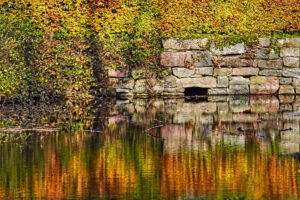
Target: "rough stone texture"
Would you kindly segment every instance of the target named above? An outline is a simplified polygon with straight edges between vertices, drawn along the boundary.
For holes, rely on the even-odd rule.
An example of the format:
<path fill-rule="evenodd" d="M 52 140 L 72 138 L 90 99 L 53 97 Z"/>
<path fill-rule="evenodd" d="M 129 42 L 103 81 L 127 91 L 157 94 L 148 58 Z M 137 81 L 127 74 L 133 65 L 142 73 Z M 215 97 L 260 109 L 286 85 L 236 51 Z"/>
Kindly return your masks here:
<path fill-rule="evenodd" d="M 280 78 L 280 85 L 288 85 L 292 83 L 292 78 Z"/>
<path fill-rule="evenodd" d="M 249 95 L 232 95 L 234 96 L 229 96 L 230 108 L 231 111 L 234 112 L 239 113 L 237 112 L 242 112 L 249 111 L 250 109 L 249 100 L 250 102 L 249 98 Z"/>
<path fill-rule="evenodd" d="M 125 89 L 133 89 L 134 87 L 135 81 L 131 79 L 126 79 L 128 80 L 124 79 L 120 85 L 120 88 Z"/>
<path fill-rule="evenodd" d="M 276 77 L 254 76 L 256 77 L 250 77 L 250 93 L 253 94 L 272 94 L 276 93 L 279 87 L 279 79 Z"/>
<path fill-rule="evenodd" d="M 213 59 L 212 54 L 208 51 L 204 51 L 200 52 L 196 53 L 198 54 L 193 54 L 192 57 L 194 61 L 194 66 L 199 68 L 204 67 L 208 67 L 213 66 Z"/>
<path fill-rule="evenodd" d="M 184 88 L 164 88 L 164 92 L 169 93 L 184 93 Z"/>
<path fill-rule="evenodd" d="M 282 94 L 294 94 L 294 88 L 290 85 L 280 85 L 279 92 L 277 93 Z"/>
<path fill-rule="evenodd" d="M 300 48 L 282 48 L 280 51 L 280 56 L 283 57 L 300 57 Z"/>
<path fill-rule="evenodd" d="M 249 86 L 247 85 L 229 85 L 228 94 L 249 94 Z"/>
<path fill-rule="evenodd" d="M 174 68 L 172 69 L 174 76 L 175 76 L 179 78 L 183 78 L 192 76 L 195 72 L 195 70 L 194 69 L 180 68 Z"/>
<path fill-rule="evenodd" d="M 220 62 L 220 66 L 235 67 L 248 67 L 253 65 L 253 60 L 243 59 L 238 56 L 231 56 L 227 57 L 224 57 Z"/>
<path fill-rule="evenodd" d="M 259 38 L 259 45 L 262 47 L 269 47 L 271 43 L 271 39 L 269 38 Z"/>
<path fill-rule="evenodd" d="M 215 68 L 214 71 L 214 76 L 231 76 L 233 72 L 233 69 L 231 68 Z"/>
<path fill-rule="evenodd" d="M 225 47 L 222 49 L 216 48 L 214 44 L 212 44 L 210 49 L 214 54 L 219 55 L 236 55 L 245 53 L 245 47 L 244 43 L 237 43 L 239 44 L 228 46 L 229 47 Z"/>
<path fill-rule="evenodd" d="M 279 57 L 277 53 L 276 53 L 274 49 L 267 48 L 263 48 L 261 49 L 260 49 L 257 51 L 256 58 L 259 59 L 271 60 L 272 59 L 278 59 Z"/>
<path fill-rule="evenodd" d="M 280 104 L 279 110 L 282 111 L 292 111 L 293 109 L 292 105 L 290 104 Z"/>
<path fill-rule="evenodd" d="M 217 81 L 217 87 L 222 87 L 220 88 L 224 87 L 228 87 L 228 81 L 229 83 L 228 78 L 229 77 L 223 76 L 218 76 Z"/>
<path fill-rule="evenodd" d="M 160 62 L 162 66 L 173 67 L 189 67 L 193 65 L 192 53 L 190 52 L 162 52 L 161 54 L 161 58 Z"/>
<path fill-rule="evenodd" d="M 300 79 L 300 69 L 296 68 L 291 68 L 293 69 L 284 69 L 283 72 L 283 76 L 286 77 L 291 77 Z"/>
<path fill-rule="evenodd" d="M 280 60 L 259 60 L 258 63 L 258 67 L 264 69 L 282 69 L 282 61 Z"/>
<path fill-rule="evenodd" d="M 125 89 L 117 88 L 116 91 L 118 93 L 130 93 L 130 90 L 129 89 Z"/>
<path fill-rule="evenodd" d="M 300 38 L 284 38 L 286 39 L 281 39 L 277 40 L 277 46 L 281 48 L 282 47 L 300 47 Z"/>
<path fill-rule="evenodd" d="M 197 75 L 201 75 L 212 76 L 213 74 L 213 70 L 214 72 L 213 67 L 203 67 L 201 68 L 195 68 L 195 74 Z"/>
<path fill-rule="evenodd" d="M 176 87 L 176 83 L 177 79 L 175 76 L 167 76 L 165 79 L 164 83 L 164 87 L 167 88 L 175 88 Z"/>
<path fill-rule="evenodd" d="M 227 94 L 227 88 L 210 88 L 212 89 L 208 89 L 208 94 L 211 95 L 220 95 Z"/>
<path fill-rule="evenodd" d="M 293 85 L 295 89 L 295 93 L 298 94 L 300 94 L 300 79 L 296 78 L 293 78 L 293 82 L 292 85 Z"/>
<path fill-rule="evenodd" d="M 146 82 L 146 81 L 145 79 L 142 79 L 135 81 L 135 84 L 133 92 L 136 93 L 147 93 L 148 89 Z"/>
<path fill-rule="evenodd" d="M 254 76 L 258 75 L 259 69 L 260 68 L 246 67 L 244 68 L 233 68 L 233 75 L 238 76 L 251 76 L 255 75 Z"/>
<path fill-rule="evenodd" d="M 159 79 L 149 79 L 147 82 L 148 87 L 149 85 L 149 89 L 150 93 L 154 94 L 158 94 L 163 92 L 164 90 L 164 81 L 162 81 Z"/>
<path fill-rule="evenodd" d="M 206 47 L 207 43 L 208 43 L 208 39 L 207 38 L 199 39 L 193 39 L 183 40 L 176 38 L 170 38 L 163 41 L 163 46 L 165 49 L 182 50 L 186 49 L 187 50 L 200 50 Z"/>
<path fill-rule="evenodd" d="M 109 69 L 108 72 L 108 77 L 124 78 L 128 77 L 128 71 L 130 70 L 126 69 L 120 70 L 113 69 Z"/>
<path fill-rule="evenodd" d="M 216 87 L 216 78 L 210 77 L 202 77 L 198 78 L 187 78 L 177 79 L 176 83 L 177 87 L 182 87 L 184 88 L 191 87 L 210 88 Z"/>
<path fill-rule="evenodd" d="M 232 77 L 230 81 L 229 80 L 229 85 L 248 85 L 250 84 L 250 80 L 248 78 L 238 77 Z"/>
<path fill-rule="evenodd" d="M 284 56 L 283 61 L 284 66 L 288 67 L 297 68 L 299 67 L 299 58 L 297 57 L 285 57 Z"/>
<path fill-rule="evenodd" d="M 233 116 L 233 121 L 236 122 L 257 122 L 258 120 L 258 115 L 255 113 L 234 113 Z"/>
<path fill-rule="evenodd" d="M 282 76 L 282 71 L 280 70 L 266 69 L 259 71 L 259 75 L 264 76 L 275 76 L 279 77 Z"/>

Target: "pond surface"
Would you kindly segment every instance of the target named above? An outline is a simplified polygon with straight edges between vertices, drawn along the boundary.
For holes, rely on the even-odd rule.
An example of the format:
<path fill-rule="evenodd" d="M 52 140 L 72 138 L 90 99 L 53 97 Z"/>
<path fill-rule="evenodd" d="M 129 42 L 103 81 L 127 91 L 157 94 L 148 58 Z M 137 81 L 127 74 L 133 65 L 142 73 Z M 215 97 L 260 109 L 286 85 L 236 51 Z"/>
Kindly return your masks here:
<path fill-rule="evenodd" d="M 300 96 L 254 96 L 235 96 L 231 97 L 210 97 L 199 102 L 183 99 L 142 99 L 110 101 L 108 106 L 103 106 L 108 102 L 69 102 L 41 105 L 37 104 L 26 108 L 16 105 L 8 105 L 1 108 L 0 113 L 1 138 L 0 151 L 0 199 L 15 199 L 20 198 L 33 199 L 174 199 L 300 199 L 300 172 L 299 151 L 300 135 L 299 131 L 300 111 Z"/>

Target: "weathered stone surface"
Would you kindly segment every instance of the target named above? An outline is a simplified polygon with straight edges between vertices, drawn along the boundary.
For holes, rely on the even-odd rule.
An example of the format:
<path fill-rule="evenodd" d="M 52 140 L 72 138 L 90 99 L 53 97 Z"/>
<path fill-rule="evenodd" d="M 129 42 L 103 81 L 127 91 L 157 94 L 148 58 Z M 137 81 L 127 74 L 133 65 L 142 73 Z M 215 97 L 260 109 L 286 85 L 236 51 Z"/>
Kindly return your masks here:
<path fill-rule="evenodd" d="M 282 94 L 294 94 L 294 88 L 290 85 L 280 85 L 279 92 L 277 93 Z"/>
<path fill-rule="evenodd" d="M 300 79 L 296 78 L 293 78 L 293 82 L 292 85 L 294 86 L 296 94 L 300 94 Z"/>
<path fill-rule="evenodd" d="M 259 38 L 259 45 L 262 47 L 269 47 L 271 43 L 271 39 L 269 38 Z"/>
<path fill-rule="evenodd" d="M 208 94 L 211 95 L 220 95 L 227 94 L 227 88 L 210 88 L 212 89 L 208 89 Z"/>
<path fill-rule="evenodd" d="M 165 76 L 164 87 L 167 88 L 176 88 L 176 82 L 178 78 L 177 78 L 174 76 L 167 76 L 166 78 Z"/>
<path fill-rule="evenodd" d="M 264 69 L 282 69 L 282 61 L 280 60 L 259 60 L 258 63 L 258 67 Z"/>
<path fill-rule="evenodd" d="M 280 104 L 279 110 L 282 111 L 292 111 L 293 109 L 292 105 L 290 104 Z"/>
<path fill-rule="evenodd" d="M 286 39 L 281 39 L 277 40 L 277 46 L 280 47 L 300 47 L 300 38 L 284 38 Z"/>
<path fill-rule="evenodd" d="M 281 77 L 280 80 L 280 85 L 288 85 L 292 83 L 292 78 L 285 78 Z"/>
<path fill-rule="evenodd" d="M 176 38 L 170 38 L 163 41 L 163 47 L 166 49 L 183 50 L 199 50 L 205 48 L 208 42 L 208 40 L 207 38 L 199 39 L 191 39 L 183 40 Z"/>
<path fill-rule="evenodd" d="M 146 73 L 144 69 L 133 69 L 132 68 L 131 73 L 132 78 L 136 80 L 137 79 L 142 79 L 146 77 Z"/>
<path fill-rule="evenodd" d="M 169 93 L 184 93 L 184 88 L 164 88 L 164 92 Z"/>
<path fill-rule="evenodd" d="M 266 95 L 260 96 L 262 95 L 254 95 L 250 97 L 251 112 L 256 113 L 267 113 L 278 112 L 279 108 L 279 100 L 274 96 Z"/>
<path fill-rule="evenodd" d="M 227 57 L 224 57 L 220 62 L 220 66 L 235 67 L 248 67 L 253 65 L 253 60 L 243 59 L 238 56 L 231 56 Z"/>
<path fill-rule="evenodd" d="M 214 72 L 213 67 L 203 67 L 201 68 L 195 68 L 195 74 L 197 75 L 201 75 L 212 76 L 213 74 L 213 70 Z"/>
<path fill-rule="evenodd" d="M 297 68 L 299 67 L 299 58 L 297 57 L 285 57 L 284 56 L 283 61 L 284 66 L 288 67 Z"/>
<path fill-rule="evenodd" d="M 294 95 L 278 95 L 280 102 L 281 103 L 293 103 L 294 101 Z"/>
<path fill-rule="evenodd" d="M 227 113 L 229 110 L 229 106 L 227 102 L 219 102 L 218 104 L 217 102 L 217 107 L 218 113 Z"/>
<path fill-rule="evenodd" d="M 223 76 L 218 76 L 217 81 L 217 87 L 222 87 L 220 88 L 224 87 L 228 87 L 228 81 L 229 83 L 228 78 L 229 77 Z"/>
<path fill-rule="evenodd" d="M 130 90 L 129 89 L 125 89 L 117 88 L 116 91 L 118 93 L 130 93 Z"/>
<path fill-rule="evenodd" d="M 233 72 L 232 74 L 236 76 L 247 76 L 258 75 L 259 70 L 258 68 L 250 67 L 247 67 L 243 68 L 233 68 Z"/>
<path fill-rule="evenodd" d="M 279 77 L 282 76 L 282 71 L 280 70 L 266 69 L 259 71 L 259 75 L 264 76 L 275 76 Z"/>
<path fill-rule="evenodd" d="M 225 47 L 222 49 L 216 48 L 214 44 L 213 43 L 210 49 L 214 54 L 219 55 L 236 55 L 245 53 L 245 48 L 244 43 L 237 43 L 239 44 L 228 46 L 229 47 Z"/>
<path fill-rule="evenodd" d="M 300 111 L 293 111 L 291 112 L 284 112 L 283 115 L 283 119 L 286 120 L 300 120 Z"/>
<path fill-rule="evenodd" d="M 203 51 L 199 52 L 197 54 L 193 54 L 192 57 L 194 61 L 194 66 L 199 68 L 204 67 L 208 67 L 213 66 L 213 59 L 212 54 L 208 51 Z"/>
<path fill-rule="evenodd" d="M 247 85 L 229 85 L 228 94 L 247 94 L 251 93 L 249 91 L 249 86 Z"/>
<path fill-rule="evenodd" d="M 123 79 L 122 83 L 120 84 L 120 88 L 125 89 L 133 89 L 134 87 L 135 81 L 131 79 L 126 79 L 128 80 Z"/>
<path fill-rule="evenodd" d="M 162 66 L 173 67 L 189 67 L 193 65 L 192 53 L 190 52 L 162 52 L 161 54 L 161 58 L 160 62 Z"/>
<path fill-rule="evenodd" d="M 300 48 L 282 48 L 280 51 L 280 56 L 283 57 L 300 57 Z"/>
<path fill-rule="evenodd" d="M 250 80 L 248 78 L 244 78 L 240 76 L 238 77 L 232 77 L 229 82 L 229 85 L 248 85 L 250 84 Z"/>
<path fill-rule="evenodd" d="M 192 76 L 195 72 L 195 70 L 194 69 L 182 68 L 175 68 L 175 67 L 171 70 L 173 71 L 173 75 L 179 78 L 183 78 Z"/>
<path fill-rule="evenodd" d="M 263 48 L 261 49 L 260 49 L 257 51 L 256 58 L 259 59 L 271 60 L 272 59 L 278 59 L 279 57 L 277 53 L 276 53 L 274 49 L 267 48 Z"/>
<path fill-rule="evenodd" d="M 147 93 L 148 89 L 147 83 L 145 79 L 141 79 L 136 81 L 135 80 L 135 84 L 133 92 L 136 93 Z"/>
<path fill-rule="evenodd" d="M 130 70 L 126 69 L 120 70 L 113 69 L 109 69 L 108 72 L 108 77 L 110 77 L 123 78 L 128 77 L 128 71 Z"/>
<path fill-rule="evenodd" d="M 253 94 L 272 94 L 276 93 L 279 87 L 279 79 L 276 77 L 254 76 L 256 77 L 250 77 L 250 93 Z"/>
<path fill-rule="evenodd" d="M 150 93 L 155 94 L 159 94 L 163 92 L 164 90 L 164 81 L 162 81 L 158 79 L 151 79 L 147 81 L 147 85 L 148 83 Z"/>
<path fill-rule="evenodd" d="M 214 76 L 231 76 L 233 72 L 233 69 L 231 68 L 215 68 L 214 71 Z"/>
<path fill-rule="evenodd" d="M 242 112 L 249 111 L 250 109 L 250 107 L 249 100 L 250 102 L 249 95 L 232 95 L 234 96 L 229 96 L 230 110 L 233 112 Z"/>
<path fill-rule="evenodd" d="M 292 77 L 300 79 L 300 69 L 296 68 L 291 68 L 293 69 L 284 69 L 283 72 L 283 76 L 286 77 Z"/>
<path fill-rule="evenodd" d="M 177 87 L 182 87 L 184 88 L 191 87 L 210 88 L 216 87 L 216 78 L 210 77 L 202 77 L 198 78 L 187 78 L 177 79 L 176 83 Z"/>

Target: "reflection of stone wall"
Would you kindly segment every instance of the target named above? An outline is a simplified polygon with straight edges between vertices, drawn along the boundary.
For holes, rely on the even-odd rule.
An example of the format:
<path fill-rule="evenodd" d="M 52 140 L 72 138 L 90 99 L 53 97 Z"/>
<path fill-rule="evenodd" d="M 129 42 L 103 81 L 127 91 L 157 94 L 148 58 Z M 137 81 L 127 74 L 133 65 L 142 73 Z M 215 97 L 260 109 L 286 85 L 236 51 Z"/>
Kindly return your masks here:
<path fill-rule="evenodd" d="M 300 93 L 300 71 L 299 67 L 300 51 L 300 38 L 289 38 L 273 41 L 269 38 L 259 38 L 259 44 L 255 47 L 248 47 L 243 43 L 238 44 L 222 48 L 218 48 L 215 44 L 211 44 L 207 39 L 182 40 L 171 38 L 163 41 L 164 52 L 161 53 L 161 65 L 162 77 L 158 77 L 153 73 L 145 71 L 141 69 L 137 70 L 133 69 L 120 71 L 110 70 L 108 74 L 110 78 L 111 87 L 116 89 L 117 94 L 121 95 L 134 96 L 150 94 L 157 95 L 183 95 L 184 88 L 193 87 L 208 88 L 208 95 L 235 94 L 289 94 Z"/>
<path fill-rule="evenodd" d="M 281 153 L 289 153 L 299 151 L 300 135 L 300 128 L 299 124 L 300 118 L 300 96 L 288 95 L 271 96 L 263 95 L 257 95 L 255 96 L 225 96 L 222 98 L 209 98 L 209 100 L 204 102 L 187 102 L 183 99 L 157 99 L 149 100 L 137 99 L 130 101 L 119 101 L 119 105 L 116 105 L 114 113 L 115 115 L 118 109 L 122 111 L 123 115 L 126 109 L 133 123 L 144 127 L 144 129 L 160 124 L 167 124 L 156 130 L 155 135 L 159 136 L 165 140 L 166 148 L 173 150 L 180 147 L 180 145 L 190 146 L 192 148 L 206 148 L 207 143 L 200 142 L 200 139 L 204 139 L 213 143 L 223 141 L 228 144 L 232 145 L 245 146 L 249 139 L 254 139 L 259 142 L 268 150 L 271 144 L 279 140 L 279 148 Z M 244 130 L 241 132 L 237 129 Z"/>

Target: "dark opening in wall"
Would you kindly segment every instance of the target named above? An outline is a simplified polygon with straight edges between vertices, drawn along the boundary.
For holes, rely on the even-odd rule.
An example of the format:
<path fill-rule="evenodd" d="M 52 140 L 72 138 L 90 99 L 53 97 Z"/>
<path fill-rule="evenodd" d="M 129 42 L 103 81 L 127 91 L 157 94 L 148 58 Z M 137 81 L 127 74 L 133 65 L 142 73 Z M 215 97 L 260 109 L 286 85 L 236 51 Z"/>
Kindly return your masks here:
<path fill-rule="evenodd" d="M 184 94 L 186 95 L 184 96 L 203 96 L 208 94 L 208 90 L 207 88 L 193 87 L 187 87 L 189 88 L 185 88 Z"/>

